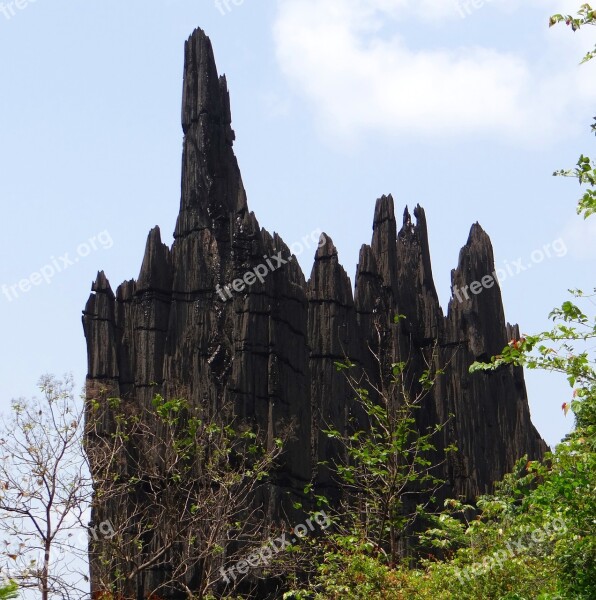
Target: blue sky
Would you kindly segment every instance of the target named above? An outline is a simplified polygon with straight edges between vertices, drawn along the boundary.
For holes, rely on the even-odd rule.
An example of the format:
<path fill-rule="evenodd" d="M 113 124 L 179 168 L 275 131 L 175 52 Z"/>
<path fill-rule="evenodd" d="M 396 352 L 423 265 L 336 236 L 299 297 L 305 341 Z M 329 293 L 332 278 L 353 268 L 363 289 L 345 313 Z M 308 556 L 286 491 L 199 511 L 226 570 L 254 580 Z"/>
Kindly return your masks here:
<path fill-rule="evenodd" d="M 444 308 L 450 295 L 450 272 L 474 222 L 479 221 L 492 238 L 498 267 L 521 259 L 532 267 L 502 283 L 507 319 L 530 333 L 547 327 L 549 309 L 566 298 L 567 287 L 594 288 L 596 229 L 575 215 L 578 184 L 551 177 L 554 169 L 573 165 L 581 151 L 590 153 L 594 138 L 588 133 L 596 98 L 595 65 L 577 66 L 585 50 L 594 42 L 588 31 L 573 35 L 564 28 L 547 28 L 550 13 L 574 9 L 579 2 L 560 0 L 497 0 L 472 2 L 443 0 L 236 0 L 218 9 L 214 0 L 121 1 L 52 3 L 48 0 L 20 0 L 21 9 L 4 1 L 0 8 L 0 190 L 2 217 L 0 285 L 11 286 L 28 279 L 24 292 L 0 294 L 3 341 L 0 351 L 0 411 L 8 408 L 11 398 L 34 395 L 40 374 L 72 372 L 82 388 L 86 369 L 85 346 L 80 317 L 96 272 L 103 268 L 114 286 L 138 274 L 148 230 L 158 223 L 170 243 L 179 204 L 181 148 L 180 108 L 184 41 L 198 25 L 212 38 L 220 72 L 228 75 L 238 156 L 250 205 L 263 227 L 279 232 L 289 245 L 319 227 L 331 236 L 352 279 L 360 246 L 370 241 L 374 202 L 379 195 L 393 193 L 398 209 L 419 203 L 426 208 L 436 285 Z M 571 396 L 564 379 L 530 373 L 527 378 L 534 423 L 550 445 L 556 443 L 573 424 L 560 407 Z M 567 254 L 532 262 L 546 245 L 563 238 Z M 299 257 L 307 276 L 311 268 L 311 255 Z"/>

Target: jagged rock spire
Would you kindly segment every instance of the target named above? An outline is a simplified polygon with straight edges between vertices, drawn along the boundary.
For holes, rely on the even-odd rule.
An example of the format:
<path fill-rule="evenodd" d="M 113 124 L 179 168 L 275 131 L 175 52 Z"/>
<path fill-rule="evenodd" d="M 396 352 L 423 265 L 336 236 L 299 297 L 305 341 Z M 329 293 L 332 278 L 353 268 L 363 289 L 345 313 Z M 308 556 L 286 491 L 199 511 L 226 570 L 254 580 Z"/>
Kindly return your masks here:
<path fill-rule="evenodd" d="M 230 100 L 225 77 L 219 77 L 210 40 L 202 29 L 197 29 L 186 42 L 182 110 L 182 126 L 184 133 L 181 206 L 175 233 L 176 238 L 206 228 L 213 229 L 217 238 L 229 242 L 229 227 L 230 215 L 238 214 L 240 218 L 247 209 L 246 197 L 236 159 L 232 147 L 235 136 L 231 126 Z"/>
<path fill-rule="evenodd" d="M 121 397 L 132 413 L 136 405 L 150 406 L 154 394 L 183 396 L 208 419 L 236 418 L 268 432 L 271 444 L 284 424 L 292 423 L 294 435 L 285 448 L 284 462 L 262 501 L 264 511 L 272 518 L 296 514 L 294 502 L 306 502 L 304 488 L 311 480 L 333 497 L 335 483 L 329 471 L 318 464 L 333 459 L 338 450 L 321 431 L 330 427 L 345 429 L 353 414 L 352 393 L 333 363 L 346 357 L 366 370 L 373 384 L 379 383 L 397 360 L 409 360 L 413 388 L 429 363 L 446 370 L 417 415 L 418 426 L 424 431 L 454 416 L 438 447 L 454 443 L 461 449 L 438 473 L 448 481 L 443 494 L 464 495 L 468 500 L 488 490 L 523 454 L 539 459 L 547 448 L 531 423 L 522 369 L 506 368 L 497 373 L 469 375 L 471 361 L 497 353 L 518 329 L 506 324 L 498 282 L 479 293 L 458 298 L 455 292 L 495 271 L 491 241 L 479 225 L 474 225 L 452 276 L 454 292 L 446 319 L 438 301 L 432 274 L 426 216 L 421 206 L 406 212 L 398 233 L 392 196 L 384 196 L 375 203 L 372 243 L 361 247 L 354 292 L 331 239 L 327 235 L 314 254 L 314 266 L 308 283 L 281 237 L 261 229 L 254 214 L 250 212 L 234 152 L 229 97 L 225 78 L 218 76 L 210 40 L 200 28 L 186 41 L 182 114 L 184 137 L 180 210 L 172 248 L 163 245 L 158 227 L 150 231 L 138 280 L 125 281 L 114 294 L 104 273 L 99 273 L 82 316 L 88 351 L 87 399 Z M 245 278 L 278 254 L 284 261 L 276 268 L 269 266 L 261 278 Z M 109 436 L 115 425 L 107 410 L 94 434 Z M 138 576 L 138 597 L 143 597 L 143 585 L 160 577 L 158 570 Z M 394 324 L 396 313 L 407 317 Z M 115 507 L 95 507 L 108 513 Z"/>

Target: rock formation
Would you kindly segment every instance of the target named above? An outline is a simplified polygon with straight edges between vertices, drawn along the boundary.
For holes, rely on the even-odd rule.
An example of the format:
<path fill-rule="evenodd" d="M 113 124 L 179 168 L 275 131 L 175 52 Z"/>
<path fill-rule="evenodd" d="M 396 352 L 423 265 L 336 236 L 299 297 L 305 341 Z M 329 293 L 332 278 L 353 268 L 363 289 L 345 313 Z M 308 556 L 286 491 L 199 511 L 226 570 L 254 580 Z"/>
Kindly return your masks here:
<path fill-rule="evenodd" d="M 104 273 L 99 273 L 82 317 L 88 350 L 87 398 L 96 399 L 100 388 L 133 404 L 149 405 L 155 393 L 182 395 L 215 418 L 223 402 L 231 404 L 237 417 L 256 423 L 274 437 L 281 423 L 293 421 L 297 433 L 285 451 L 283 465 L 271 486 L 270 503 L 280 505 L 303 497 L 303 487 L 314 478 L 321 490 L 332 491 L 334 484 L 327 469 L 317 467 L 319 461 L 331 459 L 336 449 L 321 431 L 328 424 L 345 427 L 353 394 L 333 363 L 347 357 L 365 369 L 375 382 L 394 361 L 408 355 L 414 387 L 428 360 L 447 369 L 416 415 L 421 429 L 450 420 L 442 435 L 441 445 L 456 443 L 460 451 L 442 469 L 447 482 L 444 492 L 471 499 L 503 476 L 523 454 L 539 459 L 547 448 L 531 423 L 522 369 L 506 368 L 494 373 L 469 375 L 468 368 L 473 360 L 497 354 L 518 332 L 505 321 L 499 285 L 451 299 L 447 316 L 442 313 L 433 281 L 424 210 L 418 206 L 411 217 L 407 209 L 398 232 L 392 196 L 379 198 L 375 209 L 372 243 L 361 248 L 354 291 L 329 235 L 322 235 L 308 282 L 282 239 L 260 228 L 255 215 L 250 212 L 234 151 L 229 96 L 225 77 L 218 77 L 210 40 L 198 29 L 186 43 L 182 116 L 184 136 L 181 204 L 172 248 L 163 245 L 158 227 L 150 232 L 139 277 L 121 284 L 114 293 Z M 452 283 L 461 289 L 495 271 L 492 249 L 488 235 L 476 223 L 452 273 Z M 279 256 L 286 262 L 248 285 L 236 282 L 237 291 L 226 287 L 260 266 Z M 96 424 L 99 434 L 109 435 L 115 424 L 108 417 Z M 393 321 L 396 314 L 406 315 L 398 324 Z"/>

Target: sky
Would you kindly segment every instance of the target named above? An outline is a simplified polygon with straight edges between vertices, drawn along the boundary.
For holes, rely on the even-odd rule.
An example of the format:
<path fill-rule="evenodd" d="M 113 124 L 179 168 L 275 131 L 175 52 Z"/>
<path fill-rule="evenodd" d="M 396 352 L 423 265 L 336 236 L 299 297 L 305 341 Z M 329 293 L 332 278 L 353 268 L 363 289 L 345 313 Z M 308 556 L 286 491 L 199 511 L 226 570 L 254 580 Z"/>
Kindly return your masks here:
<path fill-rule="evenodd" d="M 113 286 L 138 275 L 149 229 L 158 224 L 170 244 L 179 206 L 182 131 L 180 121 L 184 42 L 196 27 L 202 27 L 212 39 L 219 71 L 226 74 L 231 94 L 235 146 L 251 208 L 264 228 L 278 232 L 289 245 L 318 228 L 330 235 L 353 282 L 360 245 L 370 242 L 375 199 L 393 193 L 397 211 L 420 204 L 426 209 L 436 286 L 445 310 L 450 296 L 450 276 L 473 223 L 479 222 L 492 238 L 497 266 L 510 273 L 501 284 L 507 319 L 531 334 L 549 327 L 548 312 L 567 298 L 567 288 L 593 288 L 596 253 L 596 220 L 584 222 L 574 213 L 580 190 L 575 181 L 552 177 L 553 170 L 574 165 L 580 153 L 591 153 L 594 139 L 589 130 L 596 101 L 596 64 L 578 65 L 593 42 L 592 30 L 572 34 L 566 27 L 548 28 L 549 14 L 575 10 L 579 0 L 221 0 L 141 0 L 57 3 L 46 0 L 3 1 L 0 5 L 0 183 L 1 218 L 0 318 L 3 343 L 0 348 L 0 411 L 7 411 L 13 398 L 34 396 L 40 375 L 72 373 L 80 390 L 86 374 L 86 350 L 80 317 L 98 269 L 105 271 Z M 526 374 L 533 421 L 550 446 L 555 444 L 572 428 L 572 415 L 564 416 L 560 406 L 572 396 L 564 378 L 546 374 Z M 299 260 L 308 277 L 313 258 L 306 253 Z"/>

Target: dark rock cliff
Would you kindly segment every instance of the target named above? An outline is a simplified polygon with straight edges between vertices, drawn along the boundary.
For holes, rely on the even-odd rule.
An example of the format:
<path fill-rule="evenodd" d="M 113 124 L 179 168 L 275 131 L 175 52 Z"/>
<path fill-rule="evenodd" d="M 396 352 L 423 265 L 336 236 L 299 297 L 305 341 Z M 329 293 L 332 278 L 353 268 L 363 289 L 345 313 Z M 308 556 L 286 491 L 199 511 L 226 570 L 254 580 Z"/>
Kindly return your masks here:
<path fill-rule="evenodd" d="M 308 282 L 282 239 L 260 228 L 255 215 L 249 211 L 240 173 L 234 153 L 229 96 L 225 78 L 218 76 L 210 40 L 198 29 L 186 43 L 182 119 L 184 138 L 181 203 L 172 249 L 161 243 L 159 228 L 150 232 L 139 277 L 121 284 L 114 294 L 104 273 L 98 275 L 82 317 L 88 350 L 87 398 L 94 399 L 102 394 L 147 407 L 157 391 L 165 396 L 183 395 L 214 418 L 225 402 L 238 418 L 249 420 L 274 437 L 281 423 L 293 421 L 296 435 L 286 448 L 282 469 L 271 486 L 269 501 L 273 507 L 288 502 L 286 493 L 301 500 L 303 487 L 314 478 L 322 490 L 332 491 L 334 484 L 327 469 L 317 466 L 318 462 L 332 458 L 337 449 L 321 431 L 326 425 L 346 426 L 352 395 L 344 376 L 336 371 L 333 362 L 348 357 L 367 371 L 372 381 L 379 381 L 392 362 L 408 356 L 413 386 L 429 362 L 447 370 L 416 416 L 421 429 L 453 417 L 442 434 L 441 446 L 455 442 L 459 449 L 441 471 L 447 482 L 444 493 L 462 495 L 469 499 L 488 490 L 492 482 L 502 477 L 523 454 L 539 459 L 547 448 L 531 423 L 522 369 L 503 369 L 495 373 L 469 375 L 468 368 L 473 360 L 497 354 L 517 332 L 506 323 L 498 283 L 476 295 L 470 292 L 451 299 L 447 316 L 441 310 L 433 281 L 424 209 L 416 207 L 412 219 L 407 209 L 399 232 L 391 196 L 377 200 L 371 245 L 362 246 L 353 294 L 351 281 L 340 263 L 331 238 L 322 235 Z M 494 272 L 493 251 L 488 235 L 476 223 L 452 273 L 452 284 L 461 288 Z M 253 283 L 227 291 L 225 287 L 277 255 L 286 262 Z M 97 434 L 109 436 L 115 425 L 108 411 L 96 426 Z M 393 323 L 396 313 L 406 315 L 400 323 Z"/>

